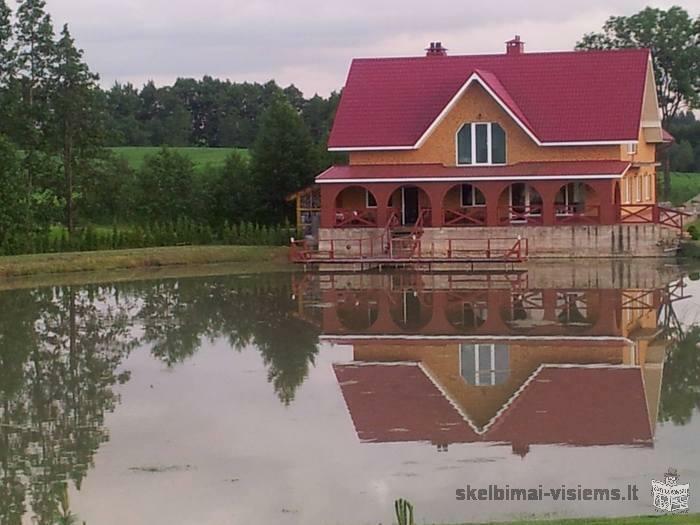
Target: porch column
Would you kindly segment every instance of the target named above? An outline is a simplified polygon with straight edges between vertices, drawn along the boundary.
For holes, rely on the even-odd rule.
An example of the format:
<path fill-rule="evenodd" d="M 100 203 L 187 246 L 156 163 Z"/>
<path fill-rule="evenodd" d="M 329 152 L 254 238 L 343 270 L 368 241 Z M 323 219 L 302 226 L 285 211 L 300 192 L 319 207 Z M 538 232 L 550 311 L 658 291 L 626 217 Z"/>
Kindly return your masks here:
<path fill-rule="evenodd" d="M 560 186 L 564 184 L 562 181 L 537 181 L 535 187 L 540 194 L 542 201 L 542 215 L 543 225 L 548 226 L 553 226 L 556 222 L 556 211 L 555 203 L 556 195 Z"/>
<path fill-rule="evenodd" d="M 336 209 L 335 202 L 339 192 L 346 187 L 345 185 L 324 183 L 326 184 L 320 184 L 321 205 L 320 224 L 321 228 L 333 228 L 335 225 L 335 217 Z"/>
<path fill-rule="evenodd" d="M 500 224 L 499 199 L 503 190 L 507 187 L 507 183 L 502 183 L 494 181 L 486 181 L 479 183 L 479 187 L 484 195 L 486 203 L 486 225 L 490 227 L 499 226 Z"/>
<path fill-rule="evenodd" d="M 379 184 L 367 185 L 367 187 L 374 195 L 377 202 L 377 228 L 384 228 L 389 218 L 389 209 L 388 202 L 391 195 L 394 190 L 394 186 L 384 183 Z"/>
<path fill-rule="evenodd" d="M 444 226 L 444 200 L 447 193 L 454 184 L 449 183 L 433 183 L 428 185 L 424 188 L 430 198 L 432 213 L 432 227 L 436 227 L 440 228 Z"/>
<path fill-rule="evenodd" d="M 600 224 L 607 225 L 617 224 L 618 220 L 618 204 L 615 203 L 614 193 L 615 193 L 615 179 L 605 179 L 603 180 L 595 180 L 589 181 L 589 185 L 596 191 L 600 202 Z"/>

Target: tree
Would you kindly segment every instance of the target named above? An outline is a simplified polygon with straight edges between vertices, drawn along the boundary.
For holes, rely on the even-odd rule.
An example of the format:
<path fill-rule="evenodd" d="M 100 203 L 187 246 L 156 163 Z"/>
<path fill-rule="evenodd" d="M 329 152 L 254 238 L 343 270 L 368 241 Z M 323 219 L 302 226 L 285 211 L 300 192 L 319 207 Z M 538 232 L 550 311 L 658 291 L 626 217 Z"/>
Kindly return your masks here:
<path fill-rule="evenodd" d="M 226 221 L 233 224 L 251 220 L 256 208 L 255 197 L 248 160 L 240 152 L 233 152 L 226 160 L 224 166 L 216 171 L 209 182 L 208 213 L 211 220 L 216 224 L 222 224 Z"/>
<path fill-rule="evenodd" d="M 18 152 L 5 138 L 0 137 L 0 187 L 3 191 L 0 191 L 0 255 L 3 251 L 2 246 L 18 231 L 23 223 L 22 219 L 24 215 L 24 201 L 26 194 L 23 187 Z"/>
<path fill-rule="evenodd" d="M 277 98 L 263 114 L 260 131 L 252 150 L 252 170 L 255 186 L 258 192 L 259 212 L 259 221 L 273 223 L 284 220 L 289 210 L 285 199 L 287 195 L 312 183 L 317 172 L 318 166 L 317 151 L 311 139 L 309 132 L 300 116 L 284 98 Z"/>
<path fill-rule="evenodd" d="M 19 94 L 20 101 L 14 109 L 12 121 L 13 137 L 25 152 L 24 162 L 26 177 L 26 189 L 28 194 L 33 197 L 34 173 L 41 168 L 37 152 L 41 148 L 49 117 L 48 97 L 49 93 L 51 63 L 55 58 L 54 41 L 54 33 L 50 15 L 46 14 L 44 0 L 24 0 L 19 3 L 15 26 L 15 44 L 12 50 L 12 54 L 15 60 L 12 66 L 14 76 L 12 89 Z M 33 198 L 26 198 L 26 219 L 29 224 L 32 220 L 32 210 Z"/>
<path fill-rule="evenodd" d="M 648 7 L 636 14 L 628 17 L 622 16 L 611 16 L 604 25 L 602 33 L 590 33 L 585 35 L 577 45 L 577 49 L 608 49 L 638 47 L 651 49 L 655 73 L 658 99 L 662 109 L 664 125 L 685 107 L 692 108 L 700 104 L 700 17 L 694 21 L 685 10 L 675 5 L 667 10 Z"/>
<path fill-rule="evenodd" d="M 686 140 L 684 140 L 679 143 L 674 143 L 671 147 L 669 152 L 671 167 L 672 171 L 689 172 L 694 164 L 694 155 L 692 145 Z"/>
<path fill-rule="evenodd" d="M 194 170 L 192 162 L 187 157 L 163 147 L 157 154 L 148 156 L 138 174 L 137 185 L 138 196 L 137 207 L 142 217 L 148 220 L 164 222 L 173 221 L 182 217 L 192 217 L 191 209 L 194 198 L 192 190 L 194 185 Z"/>
<path fill-rule="evenodd" d="M 75 175 L 79 166 L 99 155 L 103 140 L 102 111 L 97 83 L 98 76 L 92 73 L 82 59 L 83 52 L 76 47 L 67 25 L 62 30 L 61 37 L 56 46 L 56 58 L 51 68 L 52 77 L 51 96 L 53 137 L 52 146 L 61 157 L 64 178 L 65 212 L 65 224 L 69 232 L 73 233 L 75 225 L 74 208 Z"/>

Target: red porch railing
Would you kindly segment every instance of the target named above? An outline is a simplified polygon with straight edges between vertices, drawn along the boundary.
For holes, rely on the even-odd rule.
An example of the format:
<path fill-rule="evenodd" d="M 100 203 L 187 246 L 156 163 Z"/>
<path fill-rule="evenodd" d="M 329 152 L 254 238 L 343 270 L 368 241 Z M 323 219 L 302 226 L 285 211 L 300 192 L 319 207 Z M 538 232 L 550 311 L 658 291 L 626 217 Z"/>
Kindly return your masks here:
<path fill-rule="evenodd" d="M 479 207 L 471 207 L 456 209 L 446 209 L 444 213 L 444 220 L 445 226 L 486 226 L 486 206 L 481 206 Z"/>
<path fill-rule="evenodd" d="M 674 209 L 662 207 L 655 204 L 641 204 L 637 205 L 629 204 L 620 205 L 619 217 L 622 224 L 658 224 L 682 231 L 683 229 L 684 218 L 690 214 Z"/>
<path fill-rule="evenodd" d="M 372 209 L 336 209 L 336 228 L 351 227 L 377 227 L 377 217 L 376 210 Z"/>
<path fill-rule="evenodd" d="M 591 205 L 579 204 L 567 205 L 557 204 L 555 207 L 555 224 L 600 224 L 600 205 Z"/>
<path fill-rule="evenodd" d="M 499 214 L 501 225 L 508 224 L 537 225 L 543 225 L 542 208 L 541 204 L 525 206 L 524 205 L 499 207 Z"/>
<path fill-rule="evenodd" d="M 456 258 L 463 259 L 483 259 L 490 260 L 494 259 L 512 261 L 514 262 L 527 260 L 529 253 L 529 244 L 528 239 L 498 238 L 483 239 L 457 238 L 450 238 L 448 241 L 447 254 L 447 260 Z"/>

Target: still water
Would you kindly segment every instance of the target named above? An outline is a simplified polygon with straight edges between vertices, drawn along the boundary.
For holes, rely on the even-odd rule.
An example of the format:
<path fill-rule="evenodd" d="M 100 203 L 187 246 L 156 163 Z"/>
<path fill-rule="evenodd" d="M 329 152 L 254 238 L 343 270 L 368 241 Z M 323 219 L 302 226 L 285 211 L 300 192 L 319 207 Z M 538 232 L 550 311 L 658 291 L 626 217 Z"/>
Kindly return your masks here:
<path fill-rule="evenodd" d="M 391 524 L 394 499 L 402 497 L 414 502 L 418 523 L 505 519 L 528 516 L 636 515 L 653 513 L 649 485 L 673 466 L 691 487 L 691 509 L 700 509 L 692 490 L 700 484 L 700 280 L 671 266 L 630 266 L 609 263 L 594 267 L 568 266 L 535 267 L 520 274 L 448 275 L 413 274 L 208 276 L 0 290 L 0 524 L 57 524 L 61 516 L 74 515 L 87 524 Z M 456 490 L 493 485 L 526 488 L 576 488 L 638 490 L 637 501 L 457 501 Z"/>

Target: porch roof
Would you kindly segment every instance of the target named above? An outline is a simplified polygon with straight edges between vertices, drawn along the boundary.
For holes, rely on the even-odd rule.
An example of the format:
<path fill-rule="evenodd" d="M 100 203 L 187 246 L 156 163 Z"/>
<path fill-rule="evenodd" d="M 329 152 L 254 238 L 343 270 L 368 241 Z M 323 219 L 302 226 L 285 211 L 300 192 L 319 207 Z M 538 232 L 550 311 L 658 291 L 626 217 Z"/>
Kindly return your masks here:
<path fill-rule="evenodd" d="M 379 182 L 427 182 L 497 180 L 575 179 L 608 179 L 621 178 L 631 165 L 629 162 L 610 160 L 595 160 L 591 161 L 571 161 L 525 162 L 502 166 L 486 166 L 450 167 L 439 164 L 410 164 L 333 166 L 316 177 L 316 183 L 356 183 Z"/>

